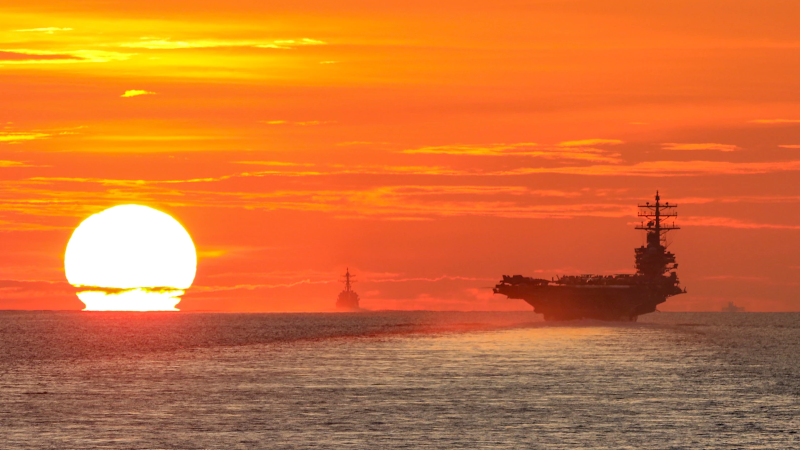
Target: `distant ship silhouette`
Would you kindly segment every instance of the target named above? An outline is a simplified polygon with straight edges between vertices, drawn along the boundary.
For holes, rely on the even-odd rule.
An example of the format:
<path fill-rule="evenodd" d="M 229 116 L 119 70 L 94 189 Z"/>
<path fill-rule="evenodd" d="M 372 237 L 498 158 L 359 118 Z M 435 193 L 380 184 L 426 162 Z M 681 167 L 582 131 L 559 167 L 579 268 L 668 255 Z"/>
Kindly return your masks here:
<path fill-rule="evenodd" d="M 743 307 L 736 306 L 733 302 L 729 302 L 727 306 L 722 307 L 721 310 L 723 312 L 744 312 L 745 308 Z"/>
<path fill-rule="evenodd" d="M 346 274 L 344 275 L 345 279 L 345 289 L 339 295 L 336 303 L 336 307 L 338 310 L 349 311 L 361 311 L 359 304 L 359 296 L 356 292 L 352 290 L 351 283 L 351 275 L 348 267 Z"/>

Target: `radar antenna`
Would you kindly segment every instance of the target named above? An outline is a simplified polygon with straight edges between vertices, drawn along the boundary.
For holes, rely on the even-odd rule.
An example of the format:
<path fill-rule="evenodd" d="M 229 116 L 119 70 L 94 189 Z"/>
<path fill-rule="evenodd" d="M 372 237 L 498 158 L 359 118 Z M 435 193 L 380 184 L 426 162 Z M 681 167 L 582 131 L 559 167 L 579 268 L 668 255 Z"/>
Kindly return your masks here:
<path fill-rule="evenodd" d="M 666 233 L 670 231 L 680 229 L 674 222 L 674 218 L 677 217 L 677 211 L 673 210 L 679 205 L 675 204 L 670 205 L 668 201 L 662 205 L 660 196 L 658 190 L 655 197 L 656 202 L 652 206 L 649 201 L 644 205 L 638 205 L 639 209 L 638 216 L 644 218 L 640 224 L 636 229 L 647 231 L 648 245 L 652 243 L 666 245 Z M 664 224 L 665 219 L 669 220 L 671 217 L 673 221 L 671 224 Z"/>
<path fill-rule="evenodd" d="M 666 235 L 669 231 L 681 229 L 673 222 L 678 213 L 674 210 L 678 205 L 667 202 L 662 204 L 660 195 L 657 190 L 654 204 L 647 202 L 643 205 L 637 205 L 640 209 L 638 215 L 643 218 L 642 223 L 634 228 L 647 232 L 647 244 L 635 250 L 637 273 L 653 277 L 661 276 L 677 268 L 674 254 L 667 251 Z M 671 218 L 673 223 L 664 223 Z M 674 272 L 671 276 L 675 277 Z M 677 277 L 674 282 L 677 283 Z"/>
<path fill-rule="evenodd" d="M 351 281 L 351 278 L 355 278 L 355 275 L 351 275 L 349 272 L 349 267 L 348 267 L 346 272 L 347 273 L 342 276 L 346 279 L 344 280 L 345 284 L 345 291 L 348 292 L 352 291 L 351 284 L 357 282 L 354 280 Z"/>

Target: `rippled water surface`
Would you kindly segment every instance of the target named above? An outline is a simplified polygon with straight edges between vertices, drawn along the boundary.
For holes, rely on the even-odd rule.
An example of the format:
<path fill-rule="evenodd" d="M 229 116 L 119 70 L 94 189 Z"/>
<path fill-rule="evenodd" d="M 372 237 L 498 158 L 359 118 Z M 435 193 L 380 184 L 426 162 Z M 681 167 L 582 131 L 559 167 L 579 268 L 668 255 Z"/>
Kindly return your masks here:
<path fill-rule="evenodd" d="M 644 316 L 636 324 L 571 323 L 558 325 L 546 324 L 527 313 L 220 314 L 0 312 L 0 447 L 5 448 L 505 448 L 800 448 L 800 314 L 663 313 Z"/>

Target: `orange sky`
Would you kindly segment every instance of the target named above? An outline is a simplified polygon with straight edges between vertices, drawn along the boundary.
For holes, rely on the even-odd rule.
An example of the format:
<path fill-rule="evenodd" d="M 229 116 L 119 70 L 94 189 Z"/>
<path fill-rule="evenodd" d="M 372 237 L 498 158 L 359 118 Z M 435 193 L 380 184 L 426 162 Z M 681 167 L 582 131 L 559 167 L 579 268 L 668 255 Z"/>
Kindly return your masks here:
<path fill-rule="evenodd" d="M 197 279 L 178 307 L 184 310 L 275 311 L 332 310 L 346 266 L 358 275 L 362 306 L 372 309 L 530 309 L 524 302 L 491 295 L 489 288 L 504 274 L 534 275 L 633 272 L 633 248 L 644 240 L 633 228 L 637 201 L 649 199 L 656 189 L 679 207 L 683 229 L 672 236 L 681 280 L 691 293 L 670 299 L 661 310 L 716 310 L 730 299 L 752 311 L 800 311 L 800 181 L 800 2 L 785 0 L 707 0 L 647 2 L 629 0 L 453 1 L 110 1 L 3 1 L 0 27 L 0 309 L 82 309 L 63 274 L 63 253 L 72 230 L 87 216 L 123 202 L 145 204 L 174 215 L 189 230 L 200 252 Z"/>

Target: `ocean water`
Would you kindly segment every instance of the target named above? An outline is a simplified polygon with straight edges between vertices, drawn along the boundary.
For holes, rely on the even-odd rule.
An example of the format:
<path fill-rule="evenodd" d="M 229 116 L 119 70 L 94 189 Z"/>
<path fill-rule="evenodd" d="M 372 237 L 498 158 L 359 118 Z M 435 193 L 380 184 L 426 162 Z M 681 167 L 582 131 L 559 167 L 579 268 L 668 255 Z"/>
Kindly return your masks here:
<path fill-rule="evenodd" d="M 543 323 L 533 313 L 472 313 L 382 312 L 359 314 L 267 314 L 0 312 L 0 448 L 82 449 L 109 448 L 155 449 L 316 448 L 629 448 L 633 449 L 762 448 L 800 448 L 800 314 L 720 313 L 660 313 L 644 316 L 634 324 L 583 322 L 560 324 Z"/>

